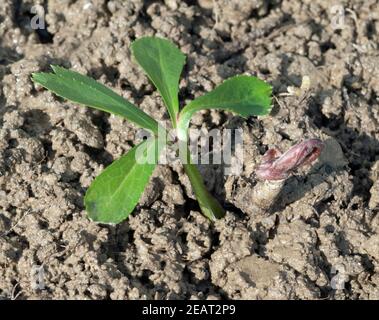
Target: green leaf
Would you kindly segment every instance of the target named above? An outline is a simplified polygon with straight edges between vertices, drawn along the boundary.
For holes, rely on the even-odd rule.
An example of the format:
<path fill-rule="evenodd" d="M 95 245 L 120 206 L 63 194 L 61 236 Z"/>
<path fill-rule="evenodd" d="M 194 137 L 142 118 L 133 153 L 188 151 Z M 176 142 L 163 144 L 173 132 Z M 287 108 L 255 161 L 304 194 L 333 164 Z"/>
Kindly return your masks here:
<path fill-rule="evenodd" d="M 179 87 L 179 80 L 185 61 L 185 55 L 173 44 L 169 41 L 165 39 L 154 37 L 144 37 L 132 42 L 131 49 L 136 60 L 146 73 L 161 94 L 166 105 L 174 127 L 176 127 L 176 119 L 179 109 L 178 93 Z"/>
<path fill-rule="evenodd" d="M 143 192 L 156 165 L 158 157 L 163 146 L 154 136 L 144 141 L 130 150 L 127 154 L 115 161 L 109 166 L 96 178 L 88 189 L 84 199 L 87 212 L 93 221 L 116 224 L 127 218 L 137 204 Z"/>
<path fill-rule="evenodd" d="M 140 109 L 117 94 L 110 89 L 91 78 L 58 66 L 51 66 L 55 73 L 33 73 L 32 76 L 33 81 L 48 89 L 57 95 L 72 101 L 78 103 L 103 111 L 115 114 L 123 117 L 133 122 L 139 126 L 149 130 L 156 134 L 158 131 L 158 123 L 152 118 Z"/>
<path fill-rule="evenodd" d="M 236 76 L 225 81 L 212 91 L 192 101 L 184 107 L 179 116 L 179 128 L 183 131 L 187 130 L 192 115 L 196 112 L 203 109 L 214 109 L 216 108 L 226 110 L 240 115 L 245 118 L 254 115 L 265 115 L 269 113 L 271 109 L 271 95 L 272 89 L 270 85 L 255 77 L 242 75 L 243 76 Z"/>

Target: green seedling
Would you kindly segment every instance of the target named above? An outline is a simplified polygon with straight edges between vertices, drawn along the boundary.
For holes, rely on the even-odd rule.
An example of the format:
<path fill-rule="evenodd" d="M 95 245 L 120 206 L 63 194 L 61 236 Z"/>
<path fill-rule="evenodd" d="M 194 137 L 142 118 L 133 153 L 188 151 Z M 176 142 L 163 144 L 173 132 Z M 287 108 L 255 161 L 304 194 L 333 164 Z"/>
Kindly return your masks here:
<path fill-rule="evenodd" d="M 156 166 L 162 147 L 158 133 L 163 128 L 155 119 L 105 86 L 88 77 L 58 66 L 52 66 L 53 73 L 35 73 L 31 76 L 33 81 L 48 89 L 57 95 L 71 101 L 123 117 L 152 133 L 151 137 L 134 147 L 126 154 L 106 168 L 93 182 L 86 193 L 84 201 L 89 217 L 94 221 L 105 223 L 118 223 L 126 219 L 136 206 Z M 230 111 L 243 117 L 269 114 L 271 106 L 271 87 L 263 81 L 251 76 L 242 75 L 229 78 L 212 91 L 191 101 L 180 110 L 178 97 L 179 85 L 179 80 L 185 61 L 185 55 L 174 45 L 170 41 L 156 37 L 143 37 L 132 43 L 131 50 L 134 58 L 146 73 L 161 95 L 180 143 L 188 146 L 188 129 L 191 118 L 195 112 L 205 109 L 220 109 Z M 185 171 L 188 176 L 201 210 L 205 216 L 212 220 L 223 217 L 225 213 L 223 208 L 207 190 L 196 165 L 191 162 L 191 156 L 189 151 L 182 160 Z M 150 150 L 155 155 L 154 162 L 145 163 L 138 157 L 146 157 Z M 143 148 L 144 152 L 140 154 L 137 148 Z"/>

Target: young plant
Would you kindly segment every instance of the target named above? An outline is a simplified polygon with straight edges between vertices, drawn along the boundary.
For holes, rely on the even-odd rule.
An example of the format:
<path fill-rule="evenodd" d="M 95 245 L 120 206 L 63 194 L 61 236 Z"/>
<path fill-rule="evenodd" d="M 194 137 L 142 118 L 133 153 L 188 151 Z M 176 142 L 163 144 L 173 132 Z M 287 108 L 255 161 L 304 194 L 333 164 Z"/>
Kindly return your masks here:
<path fill-rule="evenodd" d="M 84 200 L 87 212 L 92 220 L 105 223 L 117 223 L 127 218 L 137 204 L 153 172 L 162 149 L 162 144 L 159 137 L 158 132 L 167 132 L 157 121 L 137 107 L 103 85 L 88 77 L 58 66 L 52 66 L 54 73 L 36 73 L 32 74 L 32 80 L 53 92 L 57 95 L 77 103 L 121 116 L 150 131 L 153 136 L 131 149 L 128 153 L 108 166 L 93 182 L 87 191 Z M 169 41 L 158 37 L 142 37 L 131 44 L 131 50 L 135 59 L 161 94 L 180 144 L 185 145 L 188 150 L 188 128 L 192 115 L 199 110 L 216 108 L 230 111 L 245 117 L 256 115 L 265 115 L 269 113 L 271 106 L 271 87 L 263 81 L 251 76 L 242 75 L 233 77 L 225 81 L 212 91 L 193 100 L 180 110 L 178 97 L 179 85 L 179 80 L 185 61 L 185 55 Z M 188 176 L 203 214 L 212 220 L 223 217 L 225 211 L 205 187 L 204 182 L 195 164 L 191 163 L 191 157 L 188 151 L 181 161 Z M 155 156 L 153 163 L 144 163 L 145 158 L 151 150 Z M 140 155 L 139 148 L 143 148 L 144 152 Z"/>
<path fill-rule="evenodd" d="M 324 147 L 324 143 L 318 139 L 308 139 L 296 144 L 283 153 L 279 149 L 275 147 L 268 150 L 263 157 L 261 163 L 257 168 L 255 172 L 260 181 L 257 184 L 254 189 L 253 196 L 255 204 L 262 209 L 267 210 L 274 204 L 282 189 L 287 178 L 300 167 L 311 164 L 319 157 Z"/>

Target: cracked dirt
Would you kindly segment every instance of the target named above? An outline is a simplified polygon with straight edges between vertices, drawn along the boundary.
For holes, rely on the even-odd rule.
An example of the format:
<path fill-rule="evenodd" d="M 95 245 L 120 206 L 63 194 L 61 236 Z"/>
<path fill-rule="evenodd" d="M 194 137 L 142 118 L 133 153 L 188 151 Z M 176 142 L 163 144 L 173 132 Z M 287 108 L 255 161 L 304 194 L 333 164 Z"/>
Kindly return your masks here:
<path fill-rule="evenodd" d="M 332 1 L 225 0 L 157 1 L 86 0 L 72 1 L 3 0 L 0 9 L 0 299 L 365 299 L 379 299 L 379 50 L 379 4 L 378 0 Z M 196 114 L 191 126 L 205 130 L 216 128 L 244 128 L 244 168 L 240 176 L 223 176 L 221 166 L 204 166 L 200 168 L 209 188 L 227 210 L 226 217 L 213 224 L 201 215 L 188 181 L 180 166 L 159 166 L 135 211 L 128 220 L 114 227 L 89 222 L 83 207 L 83 195 L 93 179 L 109 164 L 131 148 L 136 140 L 136 127 L 125 120 L 67 102 L 36 86 L 30 80 L 30 73 L 49 70 L 49 64 L 59 64 L 90 76 L 107 85 L 161 121 L 168 122 L 168 116 L 159 95 L 138 66 L 131 59 L 129 45 L 134 39 L 146 35 L 155 35 L 171 39 L 188 57 L 180 85 L 180 98 L 183 102 L 210 90 L 230 76 L 242 73 L 256 75 L 272 84 L 276 100 L 270 117 L 244 120 L 225 112 L 211 111 Z M 255 179 L 254 170 L 267 148 L 275 145 L 284 151 L 302 138 L 321 138 L 327 145 L 317 163 L 289 178 L 273 201 L 261 193 L 266 187 Z M 47 30 L 32 30 L 30 8 L 38 2 L 45 7 Z M 299 87 L 304 76 L 310 77 L 310 90 L 299 95 L 286 95 L 289 86 Z M 345 16 L 339 29 L 335 29 L 332 6 L 341 5 Z M 43 270 L 43 287 L 33 285 L 33 271 Z"/>

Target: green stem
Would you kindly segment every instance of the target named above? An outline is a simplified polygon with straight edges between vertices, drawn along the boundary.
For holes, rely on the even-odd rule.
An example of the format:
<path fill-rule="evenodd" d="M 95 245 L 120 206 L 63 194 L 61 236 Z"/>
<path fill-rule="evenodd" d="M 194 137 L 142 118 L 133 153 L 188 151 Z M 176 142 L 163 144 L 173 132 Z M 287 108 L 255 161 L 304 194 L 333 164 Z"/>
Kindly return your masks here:
<path fill-rule="evenodd" d="M 225 215 L 225 211 L 219 203 L 210 193 L 207 189 L 205 185 L 201 175 L 196 165 L 192 163 L 191 158 L 190 152 L 186 141 L 180 141 L 179 143 L 185 144 L 186 152 L 185 151 L 186 156 L 182 160 L 185 171 L 191 183 L 194 193 L 199 204 L 202 212 L 208 218 L 213 221 L 221 218 Z"/>

